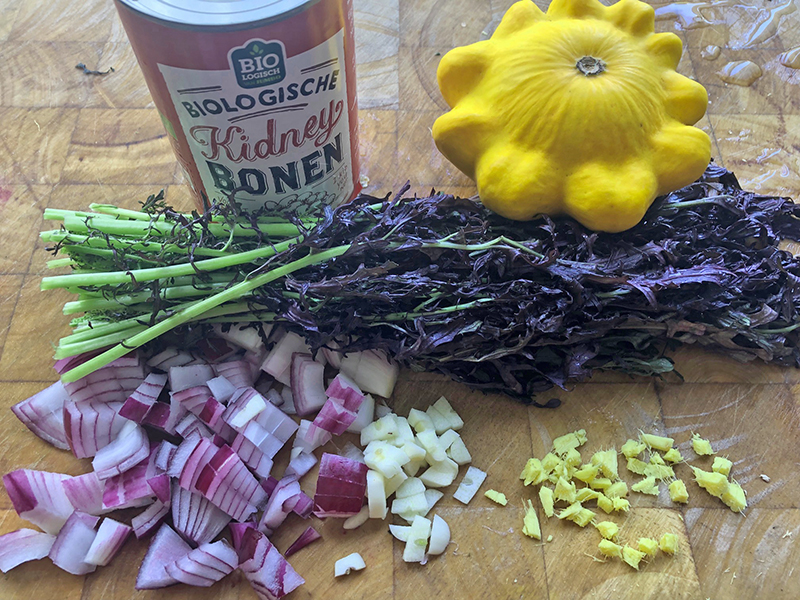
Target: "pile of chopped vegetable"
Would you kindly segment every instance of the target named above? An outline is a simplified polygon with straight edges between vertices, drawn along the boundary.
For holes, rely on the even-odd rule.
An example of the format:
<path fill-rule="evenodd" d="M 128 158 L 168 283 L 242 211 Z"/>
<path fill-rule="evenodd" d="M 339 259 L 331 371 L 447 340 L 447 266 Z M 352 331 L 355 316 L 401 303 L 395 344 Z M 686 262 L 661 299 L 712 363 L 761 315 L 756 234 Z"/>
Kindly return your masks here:
<path fill-rule="evenodd" d="M 104 350 L 64 373 L 64 381 L 74 381 L 144 345 L 188 344 L 240 321 L 277 323 L 302 336 L 312 350 L 379 351 L 414 369 L 438 371 L 478 389 L 503 392 L 529 403 L 535 393 L 587 377 L 595 370 L 618 370 L 633 374 L 663 374 L 674 369 L 664 350 L 682 343 L 697 343 L 741 360 L 759 359 L 784 365 L 799 365 L 800 261 L 778 247 L 781 237 L 800 238 L 800 208 L 789 200 L 744 192 L 732 174 L 712 164 L 698 182 L 656 200 L 641 223 L 621 234 L 593 233 L 572 220 L 542 217 L 526 223 L 510 222 L 487 211 L 477 201 L 438 194 L 423 198 L 359 198 L 314 220 L 236 214 L 235 203 L 212 207 L 202 216 L 177 214 L 155 196 L 138 212 L 101 205 L 86 213 L 46 209 L 45 218 L 62 220 L 63 229 L 42 234 L 66 257 L 53 260 L 53 266 L 73 266 L 74 273 L 43 278 L 43 289 L 66 288 L 78 296 L 64 307 L 67 314 L 86 313 L 74 321 L 74 332 L 59 343 L 57 358 Z"/>

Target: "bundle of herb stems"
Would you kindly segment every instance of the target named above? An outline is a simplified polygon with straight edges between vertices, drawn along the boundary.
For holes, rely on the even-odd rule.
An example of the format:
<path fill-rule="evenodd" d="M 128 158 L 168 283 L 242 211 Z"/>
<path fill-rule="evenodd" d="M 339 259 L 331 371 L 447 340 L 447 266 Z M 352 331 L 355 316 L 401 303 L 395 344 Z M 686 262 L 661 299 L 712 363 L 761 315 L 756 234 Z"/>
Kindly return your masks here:
<path fill-rule="evenodd" d="M 410 368 L 442 372 L 477 389 L 503 392 L 529 403 L 537 392 L 587 378 L 596 369 L 647 375 L 665 374 L 674 368 L 665 351 L 682 343 L 699 343 L 741 359 L 799 366 L 800 262 L 778 246 L 782 238 L 800 239 L 800 211 L 790 200 L 744 192 L 732 174 L 712 164 L 699 182 L 656 200 L 641 224 L 621 234 L 592 233 L 570 219 L 539 218 L 523 224 L 491 215 L 475 200 L 434 193 L 424 198 L 360 196 L 353 202 L 311 217 L 241 214 L 234 199 L 210 207 L 203 215 L 176 213 L 159 196 L 150 197 L 140 212 L 93 204 L 90 212 L 47 210 L 44 217 L 62 221 L 62 228 L 41 234 L 62 257 L 51 261 L 53 267 L 71 266 L 73 273 L 43 278 L 42 289 L 67 288 L 79 297 L 63 307 L 66 314 L 85 313 L 73 321 L 73 333 L 59 341 L 56 359 L 93 351 L 98 354 L 62 376 L 65 381 L 74 381 L 141 346 L 205 336 L 212 324 L 272 322 L 304 335 L 312 348 L 329 347 L 349 351 L 379 348 Z"/>

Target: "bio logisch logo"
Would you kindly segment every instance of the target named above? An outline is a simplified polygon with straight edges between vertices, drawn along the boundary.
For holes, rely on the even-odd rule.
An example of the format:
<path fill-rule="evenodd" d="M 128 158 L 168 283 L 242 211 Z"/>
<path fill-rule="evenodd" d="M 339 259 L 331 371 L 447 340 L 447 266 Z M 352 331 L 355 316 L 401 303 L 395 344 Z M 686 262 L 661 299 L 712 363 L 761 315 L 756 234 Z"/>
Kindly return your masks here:
<path fill-rule="evenodd" d="M 266 42 L 259 39 L 248 41 L 244 46 L 233 49 L 230 54 L 230 62 L 235 74 L 239 86 L 243 88 L 256 88 L 274 84 L 283 80 L 286 76 L 284 44 L 277 41 Z"/>

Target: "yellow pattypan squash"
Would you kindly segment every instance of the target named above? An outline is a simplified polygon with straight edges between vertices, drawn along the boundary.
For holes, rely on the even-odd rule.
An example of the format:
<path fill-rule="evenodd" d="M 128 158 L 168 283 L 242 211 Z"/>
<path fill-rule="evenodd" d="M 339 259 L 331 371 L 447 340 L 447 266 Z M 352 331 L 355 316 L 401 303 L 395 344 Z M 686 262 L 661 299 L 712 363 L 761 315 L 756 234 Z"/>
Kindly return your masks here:
<path fill-rule="evenodd" d="M 451 50 L 442 59 L 436 75 L 442 94 L 452 110 L 437 119 L 432 132 L 439 150 L 458 168 L 476 181 L 481 199 L 490 210 L 513 220 L 528 220 L 541 213 L 570 215 L 592 230 L 622 232 L 640 221 L 655 197 L 688 185 L 702 174 L 710 159 L 710 138 L 701 130 L 692 126 L 706 113 L 707 94 L 703 86 L 675 72 L 683 50 L 680 39 L 672 33 L 654 33 L 654 10 L 639 0 L 622 0 L 608 8 L 596 0 L 554 0 L 545 14 L 531 0 L 523 0 L 510 7 L 491 39 Z"/>

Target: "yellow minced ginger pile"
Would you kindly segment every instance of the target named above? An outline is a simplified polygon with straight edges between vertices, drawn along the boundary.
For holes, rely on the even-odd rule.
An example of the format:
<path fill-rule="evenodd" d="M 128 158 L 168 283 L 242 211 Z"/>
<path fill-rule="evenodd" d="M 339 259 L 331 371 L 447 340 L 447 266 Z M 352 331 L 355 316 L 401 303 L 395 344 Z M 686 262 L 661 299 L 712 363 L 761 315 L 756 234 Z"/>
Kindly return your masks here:
<path fill-rule="evenodd" d="M 586 431 L 582 429 L 555 438 L 551 451 L 542 458 L 530 458 L 519 475 L 525 486 L 540 485 L 538 495 L 545 517 L 571 521 L 582 527 L 593 524 L 603 539 L 597 548 L 605 557 L 618 558 L 637 570 L 642 561 L 653 559 L 659 551 L 673 556 L 678 550 L 677 535 L 665 532 L 658 538 L 640 538 L 632 545 L 616 543 L 620 530 L 618 524 L 597 518 L 598 514 L 593 508 L 606 513 L 630 511 L 629 491 L 658 496 L 664 484 L 672 501 L 678 503 L 688 503 L 689 493 L 685 482 L 676 475 L 675 466 L 685 461 L 681 453 L 675 446 L 673 438 L 640 432 L 638 439 L 628 439 L 617 453 L 615 448 L 597 451 L 586 461 L 578 449 L 588 441 Z M 745 493 L 739 484 L 728 479 L 732 466 L 731 460 L 716 456 L 709 472 L 692 466 L 695 482 L 709 493 L 719 498 L 735 512 L 742 512 L 747 505 Z M 526 534 L 541 540 L 541 529 L 532 502 L 528 499 L 525 516 Z M 694 433 L 691 446 L 698 456 L 710 456 L 714 454 L 710 443 Z M 621 455 L 627 470 L 641 478 L 630 486 L 620 476 L 619 463 Z"/>

